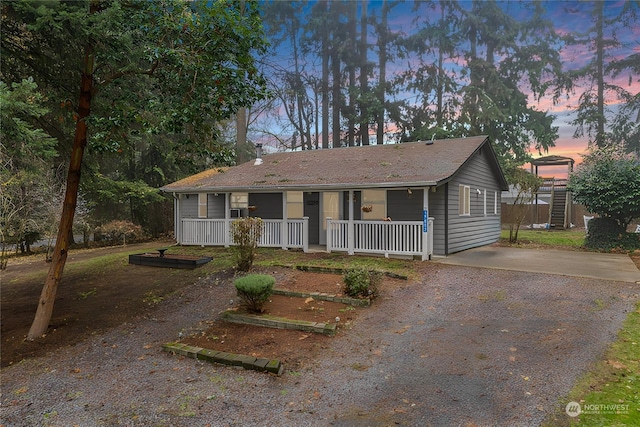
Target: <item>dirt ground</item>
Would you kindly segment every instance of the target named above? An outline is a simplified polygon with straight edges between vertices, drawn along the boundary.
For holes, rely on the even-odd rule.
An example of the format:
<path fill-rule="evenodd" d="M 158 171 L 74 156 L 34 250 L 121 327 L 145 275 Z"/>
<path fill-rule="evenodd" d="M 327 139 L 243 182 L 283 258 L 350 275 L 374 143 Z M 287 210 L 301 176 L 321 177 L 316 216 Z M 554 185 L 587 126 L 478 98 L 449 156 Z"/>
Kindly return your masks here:
<path fill-rule="evenodd" d="M 201 323 L 202 330 L 181 339 L 186 344 L 228 352 L 244 354 L 258 357 L 278 359 L 291 369 L 297 370 L 309 365 L 317 352 L 327 348 L 332 337 L 306 332 L 291 330 L 283 330 L 247 325 L 233 324 L 220 320 L 208 320 Z M 272 295 L 264 307 L 264 314 L 292 319 L 318 322 L 333 323 L 339 318 L 338 334 L 344 333 L 361 312 L 367 308 L 349 306 L 339 303 L 303 298 Z M 282 268 L 274 269 L 261 269 L 264 274 L 271 274 L 277 278 L 276 288 L 308 293 L 315 292 L 342 295 L 343 284 L 341 275 L 334 274 L 303 272 L 298 270 Z M 388 279 L 386 286 L 390 285 L 398 279 Z M 233 301 L 232 307 L 238 308 L 238 301 Z"/>
<path fill-rule="evenodd" d="M 374 306 L 340 312 L 341 327 L 335 337 L 305 338 L 299 332 L 283 340 L 263 332 L 259 351 L 267 351 L 270 340 L 286 353 L 285 343 L 297 347 L 298 359 L 290 358 L 281 377 L 171 355 L 162 350 L 162 343 L 199 335 L 224 345 L 232 334 L 211 330 L 220 312 L 236 305 L 230 270 L 214 274 L 209 266 L 173 274 L 171 270 L 129 265 L 123 260 L 122 274 L 117 275 L 98 264 L 92 277 L 82 277 L 69 267 L 60 289 L 54 317 L 57 326 L 41 341 L 49 343 L 50 354 L 31 348 L 43 357 L 32 357 L 22 338 L 31 322 L 41 283 L 32 273 L 39 265 L 11 268 L 2 276 L 2 357 L 5 364 L 5 350 L 13 344 L 13 365 L 3 367 L 0 424 L 7 426 L 167 426 L 347 426 L 535 426 L 566 403 L 562 398 L 614 340 L 618 329 L 640 296 L 637 284 L 536 273 L 453 266 L 430 262 L 412 264 L 416 272 L 408 281 L 385 280 Z M 291 275 L 296 278 L 287 285 L 319 289 L 320 281 L 290 269 L 261 268 L 283 285 Z M 328 315 L 330 310 L 315 302 L 294 301 L 295 312 Z M 325 286 L 339 288 L 329 274 Z M 24 325 L 14 319 L 10 316 L 22 316 Z"/>
<path fill-rule="evenodd" d="M 2 341 L 1 366 L 5 367 L 25 359 L 44 355 L 60 348 L 78 343 L 89 337 L 128 321 L 145 316 L 152 312 L 163 295 L 169 295 L 193 283 L 192 273 L 182 277 L 174 270 L 133 265 L 128 265 L 126 255 L 122 259 L 125 268 L 109 270 L 97 266 L 90 278 L 73 271 L 74 262 L 100 256 L 123 252 L 142 251 L 162 247 L 164 243 L 153 243 L 84 250 L 72 250 L 69 254 L 62 281 L 57 290 L 53 314 L 48 332 L 43 338 L 31 342 L 24 340 L 34 317 L 38 301 L 49 265 L 44 259 L 44 254 L 9 260 L 8 269 L 0 273 L 1 337 Z M 159 278 L 174 274 L 175 278 L 169 285 L 159 286 Z M 230 276 L 231 272 L 221 272 L 219 277 Z"/>
<path fill-rule="evenodd" d="M 44 355 L 60 348 L 72 345 L 125 322 L 153 315 L 156 306 L 163 298 L 193 283 L 193 275 L 179 270 L 130 265 L 86 277 L 74 273 L 72 269 L 67 269 L 58 290 L 49 332 L 42 338 L 32 342 L 24 340 L 34 315 L 42 285 L 41 274 L 45 274 L 49 266 L 40 255 L 19 260 L 13 260 L 2 274 L 1 311 L 1 331 L 2 341 L 1 366 L 5 367 L 25 359 Z M 217 350 L 279 359 L 288 366 L 300 368 L 308 364 L 315 354 L 326 346 L 331 337 L 288 330 L 275 330 L 253 326 L 232 324 L 216 319 L 203 321 L 183 338 L 183 342 Z M 347 306 L 336 303 L 273 295 L 265 306 L 266 313 L 274 316 L 322 322 L 340 320 L 338 334 L 349 328 L 352 322 L 364 308 Z M 295 291 L 340 294 L 343 287 L 341 275 L 305 272 L 286 268 L 255 269 L 255 271 L 276 276 L 276 287 Z M 135 246 L 76 251 L 71 253 L 68 264 L 95 256 L 134 250 Z M 222 271 L 209 278 L 213 281 L 230 280 L 233 271 Z M 174 273 L 176 280 L 159 288 L 159 278 Z M 139 245 L 140 250 L 159 247 L 158 243 Z M 239 300 L 230 300 L 227 308 L 239 308 Z M 387 286 L 393 286 L 399 279 L 388 279 Z"/>

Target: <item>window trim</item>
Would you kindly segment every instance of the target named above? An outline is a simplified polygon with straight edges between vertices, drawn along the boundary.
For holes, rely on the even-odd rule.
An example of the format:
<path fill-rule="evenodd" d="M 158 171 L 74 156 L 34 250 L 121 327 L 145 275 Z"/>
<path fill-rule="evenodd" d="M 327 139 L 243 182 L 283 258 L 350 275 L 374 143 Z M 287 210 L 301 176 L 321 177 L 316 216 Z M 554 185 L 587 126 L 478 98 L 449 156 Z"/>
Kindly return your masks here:
<path fill-rule="evenodd" d="M 459 186 L 459 216 L 471 216 L 470 199 L 470 186 L 461 184 Z"/>
<path fill-rule="evenodd" d="M 485 218 L 488 214 L 487 203 L 487 191 L 486 187 L 483 191 L 483 216 L 485 216 Z"/>
<path fill-rule="evenodd" d="M 207 218 L 208 216 L 208 194 L 206 193 L 198 193 L 198 218 Z"/>

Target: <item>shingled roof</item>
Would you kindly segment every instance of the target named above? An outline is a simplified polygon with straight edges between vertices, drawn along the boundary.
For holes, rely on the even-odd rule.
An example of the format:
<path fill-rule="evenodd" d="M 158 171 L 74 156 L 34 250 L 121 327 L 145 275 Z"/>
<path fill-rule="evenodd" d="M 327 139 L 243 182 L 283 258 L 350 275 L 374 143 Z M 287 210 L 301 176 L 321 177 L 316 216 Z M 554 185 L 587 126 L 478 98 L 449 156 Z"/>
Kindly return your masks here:
<path fill-rule="evenodd" d="M 257 164 L 253 161 L 225 169 L 221 168 L 212 169 L 165 186 L 160 189 L 168 192 L 208 192 L 290 190 L 362 188 L 388 188 L 402 186 L 434 186 L 446 182 L 478 151 L 486 145 L 500 183 L 507 186 L 490 143 L 486 136 L 466 138 L 436 140 L 431 143 L 419 142 L 385 145 L 377 145 L 291 152 L 282 152 L 264 155 L 262 164 Z"/>

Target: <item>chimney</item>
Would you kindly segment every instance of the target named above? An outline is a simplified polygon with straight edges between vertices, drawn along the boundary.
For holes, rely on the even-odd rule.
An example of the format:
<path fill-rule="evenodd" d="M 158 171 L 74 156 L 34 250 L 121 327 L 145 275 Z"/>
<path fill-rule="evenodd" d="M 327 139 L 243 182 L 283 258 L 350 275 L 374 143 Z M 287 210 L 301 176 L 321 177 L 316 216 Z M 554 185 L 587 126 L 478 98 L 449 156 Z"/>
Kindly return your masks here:
<path fill-rule="evenodd" d="M 262 156 L 262 144 L 256 144 L 256 158 L 254 164 L 255 165 L 260 165 L 263 163 Z"/>

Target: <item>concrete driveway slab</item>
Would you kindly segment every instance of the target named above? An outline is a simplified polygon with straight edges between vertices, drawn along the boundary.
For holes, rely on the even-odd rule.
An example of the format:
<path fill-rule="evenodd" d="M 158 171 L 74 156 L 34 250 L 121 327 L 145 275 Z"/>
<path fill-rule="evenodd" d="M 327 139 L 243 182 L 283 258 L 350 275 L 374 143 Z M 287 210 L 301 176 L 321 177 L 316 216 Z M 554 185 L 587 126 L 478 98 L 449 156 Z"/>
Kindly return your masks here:
<path fill-rule="evenodd" d="M 640 283 L 640 272 L 631 259 L 626 254 L 615 254 L 573 251 L 524 249 L 511 247 L 487 246 L 472 249 L 453 254 L 435 261 L 445 264 L 529 272 L 581 277 L 624 282 Z"/>

